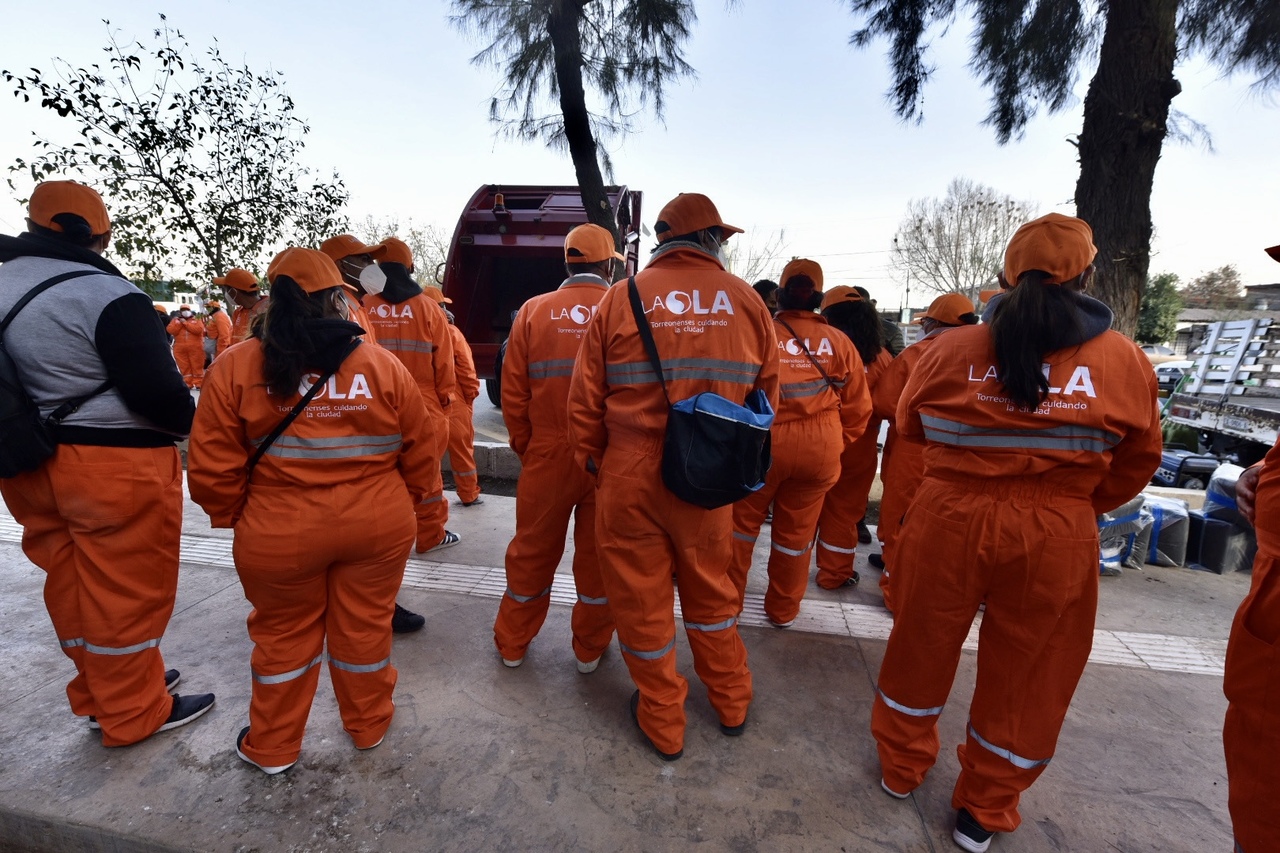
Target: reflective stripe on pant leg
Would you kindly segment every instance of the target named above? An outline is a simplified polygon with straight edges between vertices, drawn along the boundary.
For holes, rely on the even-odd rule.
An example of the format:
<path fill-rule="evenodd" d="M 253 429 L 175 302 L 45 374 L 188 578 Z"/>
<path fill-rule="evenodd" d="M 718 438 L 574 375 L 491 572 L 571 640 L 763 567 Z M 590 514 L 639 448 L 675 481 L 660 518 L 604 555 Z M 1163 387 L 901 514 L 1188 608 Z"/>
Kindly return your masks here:
<path fill-rule="evenodd" d="M 1037 759 L 1032 759 L 1020 756 L 1010 750 L 994 745 L 981 736 L 970 721 L 968 728 L 968 734 L 984 748 L 990 752 L 1008 761 L 1016 767 L 1026 770 L 1033 770 L 1050 764 L 1051 758 Z"/>
<path fill-rule="evenodd" d="M 324 655 L 318 655 L 311 662 L 295 669 L 282 673 L 271 675 L 262 674 L 251 668 L 253 682 L 265 685 L 276 685 L 295 680 L 305 675 L 308 671 L 322 663 L 324 659 Z"/>
<path fill-rule="evenodd" d="M 600 571 L 595 529 L 595 482 L 570 459 L 566 463 L 572 467 L 572 476 L 566 476 L 567 482 L 576 484 L 576 504 L 573 515 L 574 554 L 571 567 L 578 599 L 571 613 L 572 646 L 576 658 L 584 663 L 598 660 L 611 643 L 614 633 L 614 616 Z"/>

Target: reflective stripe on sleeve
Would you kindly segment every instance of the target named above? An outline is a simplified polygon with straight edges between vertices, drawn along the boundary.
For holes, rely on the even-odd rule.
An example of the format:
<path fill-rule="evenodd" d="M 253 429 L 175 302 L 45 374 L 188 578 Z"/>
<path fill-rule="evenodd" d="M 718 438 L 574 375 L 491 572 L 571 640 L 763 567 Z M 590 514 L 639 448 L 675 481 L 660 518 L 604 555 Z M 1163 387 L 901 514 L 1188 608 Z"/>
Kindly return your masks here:
<path fill-rule="evenodd" d="M 686 630 L 695 630 L 705 632 L 713 632 L 727 629 L 737 624 L 737 617 L 735 616 L 718 623 L 696 623 L 685 621 L 684 623 Z"/>
<path fill-rule="evenodd" d="M 787 555 L 795 557 L 799 557 L 804 555 L 809 552 L 810 548 L 812 547 L 812 543 L 801 550 L 796 550 L 787 548 L 775 542 L 771 542 L 771 547 L 775 550 Z"/>
<path fill-rule="evenodd" d="M 371 664 L 353 664 L 344 662 L 330 657 L 329 664 L 333 667 L 347 672 L 356 673 L 372 673 L 386 668 L 390 663 L 389 657 L 379 662 Z"/>
<path fill-rule="evenodd" d="M 577 596 L 579 602 L 588 605 L 599 606 L 608 605 L 608 597 L 592 598 L 579 593 Z"/>
<path fill-rule="evenodd" d="M 433 342 L 414 339 L 396 338 L 384 338 L 379 335 L 377 343 L 385 349 L 393 351 L 429 354 L 435 351 Z"/>
<path fill-rule="evenodd" d="M 1051 758 L 1039 759 L 1030 759 L 1022 757 L 1009 750 L 996 746 L 982 737 L 976 730 L 970 721 L 968 728 L 969 735 L 988 751 L 1003 758 L 1020 769 L 1030 770 L 1050 764 Z"/>
<path fill-rule="evenodd" d="M 686 358 L 663 361 L 664 376 L 668 382 L 684 379 L 723 381 L 750 386 L 754 385 L 762 364 L 714 359 Z M 648 360 L 640 362 L 606 364 L 606 380 L 611 385 L 656 383 L 658 379 Z"/>
<path fill-rule="evenodd" d="M 821 547 L 837 553 L 848 554 L 856 554 L 856 548 L 844 548 L 836 546 L 819 539 L 817 544 Z"/>
<path fill-rule="evenodd" d="M 1103 452 L 1119 444 L 1122 437 L 1110 431 L 1075 425 L 1066 425 L 1040 429 L 1020 429 L 979 427 L 933 416 L 920 414 L 926 441 L 960 447 L 979 447 L 1003 449 L 1040 449 Z"/>
<path fill-rule="evenodd" d="M 252 677 L 255 682 L 266 685 L 282 684 L 300 677 L 323 661 L 323 655 L 318 655 L 309 663 L 296 669 L 276 675 L 263 675 L 255 671 L 252 672 Z"/>
<path fill-rule="evenodd" d="M 675 643 L 674 636 L 673 639 L 662 648 L 656 651 L 643 651 L 634 649 L 620 642 L 619 645 L 622 651 L 642 660 L 656 660 L 662 658 L 673 650 Z"/>
<path fill-rule="evenodd" d="M 134 654 L 152 648 L 158 647 L 161 639 L 155 638 L 134 645 L 123 647 L 115 647 L 99 646 L 83 641 L 84 648 L 91 653 L 110 656 L 120 656 Z"/>
<path fill-rule="evenodd" d="M 910 716 L 919 717 L 935 716 L 941 714 L 945 706 L 939 706 L 931 708 L 919 709 L 904 705 L 893 700 L 877 687 L 877 693 L 883 702 L 891 708 L 899 712 Z"/>
<path fill-rule="evenodd" d="M 796 399 L 818 395 L 829 387 L 825 379 L 819 379 L 810 381 L 791 383 L 783 383 L 780 387 L 780 392 L 782 399 Z"/>
<path fill-rule="evenodd" d="M 509 587 L 505 589 L 505 594 L 519 603 L 527 603 L 536 599 L 549 595 L 553 587 L 549 586 L 542 591 L 534 595 L 526 596 L 519 595 L 513 592 Z"/>

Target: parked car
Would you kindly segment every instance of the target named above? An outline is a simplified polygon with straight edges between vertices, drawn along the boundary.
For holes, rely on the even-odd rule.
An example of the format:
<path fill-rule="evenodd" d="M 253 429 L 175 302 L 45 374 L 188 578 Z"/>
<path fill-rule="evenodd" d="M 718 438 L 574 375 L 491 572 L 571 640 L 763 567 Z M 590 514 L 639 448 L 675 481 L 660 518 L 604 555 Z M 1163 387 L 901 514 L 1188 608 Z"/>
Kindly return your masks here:
<path fill-rule="evenodd" d="M 1155 370 L 1159 389 L 1172 393 L 1182 379 L 1190 373 L 1194 363 L 1189 360 L 1177 360 L 1162 363 L 1155 366 Z"/>
<path fill-rule="evenodd" d="M 1155 365 L 1182 359 L 1174 351 L 1166 346 L 1149 344 L 1147 345 L 1142 345 L 1141 349 L 1154 366 Z"/>

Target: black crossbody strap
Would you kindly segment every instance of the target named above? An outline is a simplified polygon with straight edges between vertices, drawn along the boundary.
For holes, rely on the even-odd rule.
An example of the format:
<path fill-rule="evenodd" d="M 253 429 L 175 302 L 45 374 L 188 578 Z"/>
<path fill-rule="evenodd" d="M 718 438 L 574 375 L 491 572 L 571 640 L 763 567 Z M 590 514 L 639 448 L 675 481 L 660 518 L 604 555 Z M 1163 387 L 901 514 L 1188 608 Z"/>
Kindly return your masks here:
<path fill-rule="evenodd" d="M 641 339 L 653 369 L 661 385 L 669 408 L 671 403 L 667 390 L 661 361 L 657 351 L 651 328 L 644 313 L 634 275 L 628 278 L 628 287 L 629 299 Z"/>
<path fill-rule="evenodd" d="M 797 343 L 802 349 L 810 361 L 818 370 L 837 399 L 837 407 L 841 409 L 842 405 L 839 392 L 834 382 L 821 365 L 815 358 L 810 351 L 803 340 L 795 332 L 786 321 L 775 317 L 775 320 L 783 325 Z"/>
<path fill-rule="evenodd" d="M 104 274 L 98 270 L 80 270 L 63 273 L 45 280 L 31 289 L 17 302 L 0 323 L 0 339 L 4 335 L 12 321 L 23 308 L 37 296 L 52 287 L 65 281 L 91 275 Z M 112 379 L 108 379 L 88 393 L 65 401 L 52 412 L 45 422 L 50 425 L 57 426 L 67 417 L 79 409 L 83 403 L 110 388 L 114 384 Z"/>
<path fill-rule="evenodd" d="M 247 465 L 247 475 L 251 476 L 254 469 L 262 457 L 270 447 L 288 427 L 295 420 L 335 373 L 348 356 L 353 352 L 360 343 L 360 338 L 353 338 L 351 342 L 341 355 L 334 367 L 324 372 L 312 385 L 307 392 L 289 413 L 261 443 Z"/>

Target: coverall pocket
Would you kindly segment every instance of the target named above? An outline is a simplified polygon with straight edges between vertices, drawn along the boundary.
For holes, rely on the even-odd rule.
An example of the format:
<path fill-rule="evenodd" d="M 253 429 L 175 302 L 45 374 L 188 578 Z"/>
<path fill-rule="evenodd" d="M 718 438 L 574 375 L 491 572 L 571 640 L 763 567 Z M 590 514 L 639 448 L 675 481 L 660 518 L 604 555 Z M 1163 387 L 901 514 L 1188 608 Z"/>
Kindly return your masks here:
<path fill-rule="evenodd" d="M 1027 577 L 1025 591 L 1028 603 L 1047 605 L 1060 614 L 1081 598 L 1087 583 L 1096 582 L 1099 560 L 1099 544 L 1097 538 L 1082 539 L 1046 536 L 1037 559 L 1033 563 L 1033 569 Z"/>
<path fill-rule="evenodd" d="M 57 500 L 60 514 L 66 519 L 101 521 L 132 517 L 138 511 L 138 494 L 145 481 L 154 482 L 153 478 L 137 470 L 135 465 L 125 462 L 83 463 L 73 466 L 59 466 L 57 473 Z"/>
<path fill-rule="evenodd" d="M 1229 645 L 1225 668 L 1224 693 L 1229 701 L 1254 710 L 1262 709 L 1265 714 L 1280 715 L 1280 702 L 1276 702 L 1280 694 L 1280 650 L 1274 642 L 1267 642 L 1251 632 L 1248 626 L 1247 619 L 1237 624 Z"/>

